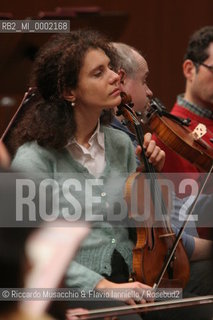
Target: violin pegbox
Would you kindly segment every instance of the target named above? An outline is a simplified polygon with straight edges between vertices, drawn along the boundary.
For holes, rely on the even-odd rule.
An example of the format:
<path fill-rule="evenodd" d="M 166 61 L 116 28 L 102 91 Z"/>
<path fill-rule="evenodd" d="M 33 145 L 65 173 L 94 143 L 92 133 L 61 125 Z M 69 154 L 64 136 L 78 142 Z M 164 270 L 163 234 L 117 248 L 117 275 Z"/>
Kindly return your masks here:
<path fill-rule="evenodd" d="M 200 139 L 207 133 L 207 129 L 205 125 L 201 123 L 199 123 L 195 128 L 192 133 L 192 135 L 195 140 L 199 140 Z"/>

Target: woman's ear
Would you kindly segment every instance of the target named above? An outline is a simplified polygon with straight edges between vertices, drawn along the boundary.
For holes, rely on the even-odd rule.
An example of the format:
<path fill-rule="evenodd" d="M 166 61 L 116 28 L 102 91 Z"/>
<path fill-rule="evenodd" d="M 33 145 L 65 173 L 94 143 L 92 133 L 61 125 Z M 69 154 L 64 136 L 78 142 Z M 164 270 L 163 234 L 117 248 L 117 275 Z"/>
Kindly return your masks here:
<path fill-rule="evenodd" d="M 76 98 L 75 95 L 74 90 L 68 89 L 64 89 L 63 94 L 63 98 L 68 101 L 71 102 L 75 102 Z"/>

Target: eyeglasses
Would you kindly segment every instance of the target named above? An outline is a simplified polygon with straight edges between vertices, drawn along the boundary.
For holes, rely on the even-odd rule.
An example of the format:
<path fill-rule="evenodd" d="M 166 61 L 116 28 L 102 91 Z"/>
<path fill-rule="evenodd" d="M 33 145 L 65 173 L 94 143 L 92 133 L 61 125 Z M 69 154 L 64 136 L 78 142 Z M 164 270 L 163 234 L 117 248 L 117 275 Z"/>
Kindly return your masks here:
<path fill-rule="evenodd" d="M 213 65 L 208 65 L 204 63 L 199 63 L 199 65 L 201 65 L 208 69 L 209 71 L 213 72 Z"/>

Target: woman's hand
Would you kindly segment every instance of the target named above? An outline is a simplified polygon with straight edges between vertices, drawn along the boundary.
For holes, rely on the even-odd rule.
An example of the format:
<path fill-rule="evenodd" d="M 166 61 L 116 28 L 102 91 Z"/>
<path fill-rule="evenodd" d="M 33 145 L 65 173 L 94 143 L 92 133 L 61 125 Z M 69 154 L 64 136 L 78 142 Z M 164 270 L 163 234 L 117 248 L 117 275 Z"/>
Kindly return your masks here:
<path fill-rule="evenodd" d="M 149 298 L 149 294 L 146 292 L 151 292 L 152 288 L 142 283 L 138 282 L 131 282 L 119 284 L 111 282 L 103 278 L 96 286 L 95 290 L 102 291 L 107 293 L 107 297 L 111 296 L 113 300 L 114 299 L 120 300 L 125 302 L 131 305 L 136 305 L 136 303 L 144 303 L 154 300 Z M 86 320 L 89 313 L 88 309 L 78 308 L 73 309 L 68 309 L 66 313 L 66 320 L 73 320 L 84 319 Z M 103 319 L 108 320 L 108 316 Z"/>
<path fill-rule="evenodd" d="M 107 292 L 107 296 L 111 294 L 111 297 L 114 299 L 120 300 L 125 302 L 128 304 L 134 305 L 137 303 L 146 303 L 147 301 L 151 301 L 153 300 L 149 298 L 149 292 L 151 292 L 152 288 L 140 282 L 135 282 L 121 283 L 121 284 L 111 282 L 105 279 L 102 279 L 97 285 L 95 289 L 101 291 L 105 291 Z M 114 293 L 113 295 L 113 291 L 114 289 Z"/>
<path fill-rule="evenodd" d="M 152 164 L 156 170 L 157 171 L 161 171 L 164 165 L 165 161 L 165 152 L 162 150 L 157 146 L 155 141 L 150 138 L 152 137 L 151 133 L 146 133 L 144 136 L 144 142 L 143 146 L 145 149 L 145 153 L 147 157 L 149 162 L 152 163 Z M 140 146 L 137 146 L 136 150 L 136 154 L 140 159 L 141 155 L 141 151 L 142 151 Z"/>

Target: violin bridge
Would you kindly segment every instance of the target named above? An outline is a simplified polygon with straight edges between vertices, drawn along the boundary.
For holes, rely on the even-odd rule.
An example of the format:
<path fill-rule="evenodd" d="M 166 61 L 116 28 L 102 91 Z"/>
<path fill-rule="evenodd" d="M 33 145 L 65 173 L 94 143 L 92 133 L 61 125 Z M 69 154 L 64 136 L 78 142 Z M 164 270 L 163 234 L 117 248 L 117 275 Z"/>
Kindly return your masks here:
<path fill-rule="evenodd" d="M 195 128 L 192 133 L 192 135 L 195 140 L 199 140 L 200 139 L 206 134 L 207 130 L 206 126 L 204 124 L 200 123 L 195 127 Z"/>

